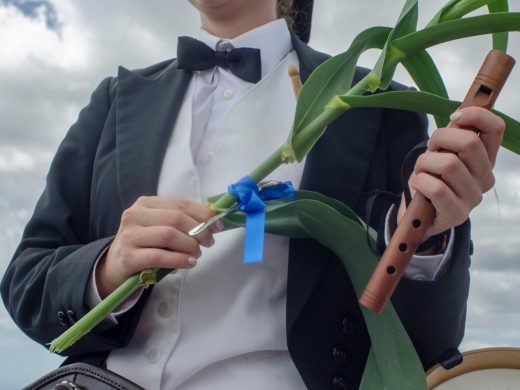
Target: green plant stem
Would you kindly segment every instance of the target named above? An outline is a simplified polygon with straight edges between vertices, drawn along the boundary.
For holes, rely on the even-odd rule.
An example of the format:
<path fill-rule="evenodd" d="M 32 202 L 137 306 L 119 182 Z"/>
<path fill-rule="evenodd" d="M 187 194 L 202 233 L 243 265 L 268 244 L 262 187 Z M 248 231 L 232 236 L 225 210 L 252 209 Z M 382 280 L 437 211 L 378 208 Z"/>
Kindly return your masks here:
<path fill-rule="evenodd" d="M 128 279 L 71 327 L 52 342 L 50 348 L 50 352 L 62 352 L 68 348 L 97 325 L 138 289 L 142 286 L 141 281 L 140 273 L 137 273 L 128 278 Z"/>
<path fill-rule="evenodd" d="M 493 13 L 493 14 L 471 17 L 450 21 L 415 32 L 395 40 L 392 45 L 408 55 L 412 55 L 415 51 L 428 48 L 445 42 L 468 37 L 508 31 L 520 31 L 520 13 Z"/>
<path fill-rule="evenodd" d="M 501 32 L 499 33 L 493 33 L 493 48 L 497 50 L 501 50 L 502 51 L 507 52 L 509 33 L 507 32 Z M 509 10 L 508 0 L 498 0 L 489 4 L 488 7 L 490 13 L 508 12 Z"/>
<path fill-rule="evenodd" d="M 372 80 L 371 78 L 371 74 L 369 73 L 344 94 L 344 95 L 351 96 L 357 95 L 361 96 L 362 95 L 366 92 L 370 85 Z"/>
<path fill-rule="evenodd" d="M 292 141 L 293 148 L 296 149 L 303 146 L 304 143 L 306 143 L 308 138 L 311 138 L 312 133 L 317 131 L 321 131 L 327 126 L 341 115 L 345 110 L 345 108 L 334 105 L 328 105 L 323 112 L 314 119 L 305 127 L 298 133 L 294 137 Z"/>
<path fill-rule="evenodd" d="M 331 104 L 324 108 L 326 109 L 293 137 L 292 144 L 293 148 L 297 149 L 306 143 L 312 136 L 316 132 L 320 132 L 350 107 L 343 105 L 339 106 L 335 104 Z M 260 181 L 264 179 L 284 162 L 281 156 L 282 150 L 282 146 L 269 156 L 256 168 L 248 175 L 258 183 Z M 345 95 L 361 95 L 365 93 L 368 87 L 371 77 L 367 75 L 351 88 Z M 216 210 L 230 208 L 235 202 L 235 198 L 230 193 L 225 193 L 212 205 Z"/>

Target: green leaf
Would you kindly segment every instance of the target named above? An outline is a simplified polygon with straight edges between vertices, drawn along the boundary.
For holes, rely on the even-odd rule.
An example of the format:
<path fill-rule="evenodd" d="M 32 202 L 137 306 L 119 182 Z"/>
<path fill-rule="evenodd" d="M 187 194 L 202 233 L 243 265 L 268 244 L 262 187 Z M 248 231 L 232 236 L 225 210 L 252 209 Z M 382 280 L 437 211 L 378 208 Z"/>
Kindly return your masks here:
<path fill-rule="evenodd" d="M 270 202 L 267 208 L 266 225 L 266 232 L 294 237 L 313 237 L 334 251 L 341 259 L 349 275 L 358 296 L 360 296 L 375 266 L 377 260 L 366 240 L 366 225 L 347 206 L 336 200 L 317 193 L 306 191 L 298 191 L 297 200 L 285 202 Z M 378 315 L 363 309 L 363 313 L 372 342 L 373 351 L 365 371 L 362 390 L 383 388 L 400 390 L 407 389 L 413 390 L 426 389 L 424 371 L 409 338 L 392 306 L 388 305 L 382 313 Z M 244 226 L 245 216 L 241 213 L 227 215 L 224 220 L 227 227 Z M 375 239 L 372 231 L 371 238 Z"/>
<path fill-rule="evenodd" d="M 287 201 L 270 201 L 266 203 L 266 211 L 267 215 L 266 222 L 266 231 L 272 234 L 277 234 L 295 238 L 301 238 L 308 237 L 308 234 L 300 228 L 294 226 L 295 215 L 287 206 Z M 307 200 L 316 201 L 333 208 L 343 216 L 360 225 L 364 229 L 368 228 L 365 222 L 360 218 L 347 206 L 343 203 L 339 201 L 316 192 L 299 190 L 297 193 L 296 201 Z M 246 225 L 245 224 L 245 213 L 241 212 L 235 212 L 227 216 L 223 219 L 226 230 Z M 370 228 L 369 233 L 375 241 L 376 233 Z"/>
<path fill-rule="evenodd" d="M 370 29 L 365 31 L 366 35 L 361 34 L 362 38 L 354 45 L 350 54 L 357 53 L 355 57 L 342 55 L 334 57 L 319 68 L 315 76 L 311 75 L 308 89 L 297 106 L 295 120 L 289 144 L 297 160 L 301 161 L 325 131 L 326 126 L 340 115 L 349 106 L 342 106 L 338 100 L 331 97 L 331 93 L 343 89 L 340 80 L 337 76 L 349 73 L 351 78 L 355 63 L 350 61 L 355 59 L 368 42 L 381 44 L 383 36 L 388 33 L 388 29 L 382 30 L 374 30 Z M 454 39 L 503 31 L 513 31 L 520 30 L 520 13 L 497 13 L 493 14 L 445 22 L 401 37 L 391 41 L 391 46 L 387 46 L 391 37 L 395 37 L 394 30 L 387 35 L 388 39 L 383 53 L 374 70 L 344 95 L 360 95 L 364 93 L 367 87 L 386 89 L 390 82 L 397 64 L 407 56 L 411 57 L 416 53 L 428 47 Z M 409 0 L 400 20 L 409 28 L 413 27 L 415 2 Z M 347 73 L 341 70 L 342 65 L 346 65 Z M 440 124 L 444 123 L 441 118 L 437 118 Z M 401 32 L 407 29 L 402 26 Z M 327 100 L 327 106 L 322 106 Z"/>
<path fill-rule="evenodd" d="M 416 31 L 417 27 L 418 13 L 418 0 L 407 0 L 404 5 L 402 10 L 390 37 L 389 36 L 389 40 L 392 40 L 408 34 L 414 31 Z"/>
<path fill-rule="evenodd" d="M 374 91 L 382 84 L 384 89 L 390 83 L 397 65 L 404 56 L 399 50 L 389 45 L 392 39 L 408 34 L 416 29 L 417 21 L 417 0 L 407 0 L 394 29 L 382 27 L 377 27 L 365 30 L 356 37 L 347 51 L 330 59 L 318 67 L 311 75 L 305 84 L 299 96 L 292 130 L 288 144 L 294 153 L 297 161 L 301 161 L 324 132 L 327 125 L 344 111 L 347 107 L 336 107 L 331 100 L 335 95 L 342 94 L 351 86 L 358 58 L 365 51 L 372 48 L 384 48 L 375 67 L 364 79 L 347 93 L 362 94 L 368 89 Z M 305 136 L 300 138 L 296 141 L 298 134 L 305 132 Z"/>
<path fill-rule="evenodd" d="M 459 108 L 462 102 L 449 100 L 426 92 L 410 91 L 391 91 L 367 96 L 347 96 L 345 95 L 337 97 L 353 108 L 358 107 L 373 107 L 388 108 L 421 112 L 448 118 L 450 114 Z M 493 112 L 501 117 L 505 121 L 506 125 L 502 146 L 520 155 L 520 122 L 494 109 Z"/>
<path fill-rule="evenodd" d="M 359 57 L 364 51 L 374 48 L 382 48 L 391 29 L 386 27 L 374 27 L 361 32 L 353 41 L 349 49 L 342 53 L 332 57 L 326 61 L 313 71 L 311 75 L 305 83 L 299 95 L 296 110 L 294 124 L 293 133 L 297 133 L 315 118 L 323 109 L 333 96 L 344 92 L 351 87 L 356 68 L 356 64 Z"/>
<path fill-rule="evenodd" d="M 332 97 L 338 94 L 342 94 L 351 87 L 357 61 L 359 57 L 364 51 L 374 48 L 382 48 L 391 29 L 387 27 L 374 27 L 361 32 L 352 42 L 348 50 L 340 54 L 330 58 L 314 70 L 304 85 L 299 95 L 295 116 L 293 133 L 297 133 L 316 117 L 323 109 Z"/>
<path fill-rule="evenodd" d="M 365 390 L 380 390 L 385 388 L 380 375 L 376 360 L 374 351 L 371 346 L 369 352 L 363 375 L 359 388 Z"/>
<path fill-rule="evenodd" d="M 309 235 L 336 253 L 347 270 L 350 279 L 359 298 L 376 264 L 376 257 L 369 247 L 364 238 L 365 231 L 358 224 L 343 216 L 334 209 L 319 202 L 307 200 L 293 202 L 290 206 L 298 216 L 301 224 L 308 231 Z M 424 372 L 420 361 L 412 344 L 395 311 L 391 305 L 387 305 L 379 315 L 362 308 L 363 314 L 372 343 L 379 374 L 385 389 L 392 390 L 414 390 L 427 389 Z M 365 386 L 370 389 L 375 387 L 365 381 Z M 364 374 L 368 381 L 372 377 L 368 374 Z M 380 379 L 374 376 L 374 380 Z"/>
<path fill-rule="evenodd" d="M 374 27 L 361 32 L 354 40 L 348 50 L 336 56 L 330 58 L 313 71 L 311 75 L 305 83 L 299 95 L 292 130 L 288 143 L 293 150 L 297 160 L 301 161 L 325 130 L 327 123 L 316 122 L 317 117 L 321 115 L 332 97 L 338 94 L 343 94 L 351 87 L 358 58 L 364 51 L 374 48 L 382 48 L 391 29 L 386 27 Z M 305 137 L 305 141 L 295 147 L 294 139 L 297 134 L 307 127 L 311 127 L 309 136 Z"/>
<path fill-rule="evenodd" d="M 425 49 L 445 42 L 468 37 L 508 31 L 520 31 L 520 13 L 509 12 L 507 13 L 496 13 L 455 20 L 432 26 L 407 35 L 394 41 L 393 45 L 407 55 L 411 55 L 417 51 Z"/>
<path fill-rule="evenodd" d="M 446 13 L 450 11 L 449 10 L 453 8 L 453 6 L 461 1 L 462 0 L 450 0 L 438 11 L 432 19 L 425 27 L 429 27 L 440 23 L 443 18 L 444 20 Z"/>
<path fill-rule="evenodd" d="M 332 250 L 339 256 L 347 271 L 358 296 L 360 296 L 375 266 L 377 259 L 367 243 L 364 224 L 348 207 L 335 200 L 316 193 L 299 191 L 297 200 L 289 202 L 270 205 L 267 210 L 267 221 L 266 232 L 280 234 L 279 224 L 271 225 L 272 219 L 284 218 L 283 225 L 286 230 L 282 234 L 305 231 L 308 237 L 313 237 Z M 365 309 L 363 313 L 372 342 L 373 352 L 365 371 L 362 389 L 415 390 L 426 389 L 425 375 L 418 357 L 408 336 L 392 306 L 388 305 L 379 316 Z M 235 214 L 225 217 L 228 226 L 238 226 L 244 223 L 244 216 Z"/>
<path fill-rule="evenodd" d="M 452 0 L 447 3 L 434 17 L 427 25 L 426 27 L 452 20 L 458 19 L 469 13 L 486 5 L 496 2 L 498 0 Z"/>
<path fill-rule="evenodd" d="M 508 40 L 508 32 L 502 32 L 500 33 L 493 33 L 493 49 L 504 51 L 502 52 L 507 52 Z M 508 12 L 509 9 L 507 0 L 498 0 L 488 5 L 489 12 L 491 13 L 504 12 Z"/>
<path fill-rule="evenodd" d="M 392 80 L 396 68 L 399 63 L 404 57 L 404 53 L 393 46 L 392 42 L 396 39 L 416 31 L 418 15 L 418 0 L 407 0 L 404 5 L 396 24 L 389 35 L 386 43 L 375 66 L 374 65 L 373 71 L 380 81 L 378 87 L 384 90 L 388 88 L 388 86 Z M 372 86 L 371 90 L 375 91 L 375 86 Z"/>
<path fill-rule="evenodd" d="M 403 60 L 402 63 L 405 68 L 411 76 L 419 89 L 422 91 L 434 94 L 444 98 L 448 99 L 448 93 L 441 76 L 433 60 L 426 50 L 420 50 Z M 446 126 L 449 122 L 448 118 L 436 115 L 434 117 L 438 128 Z"/>
<path fill-rule="evenodd" d="M 295 215 L 290 209 L 286 207 L 287 202 L 277 201 L 271 201 L 266 206 L 266 220 L 265 231 L 271 234 L 281 235 L 292 238 L 309 238 L 308 233 L 299 226 L 297 217 Z M 225 226 L 225 230 L 229 230 L 245 226 L 246 214 L 240 211 L 228 215 L 224 218 L 222 220 Z"/>
<path fill-rule="evenodd" d="M 460 18 L 468 13 L 485 5 L 487 6 L 490 13 L 504 12 L 508 11 L 508 0 L 451 0 L 441 9 L 427 25 L 426 27 L 428 27 L 447 21 Z M 508 34 L 507 32 L 493 33 L 493 48 L 499 50 L 506 52 L 507 50 Z"/>

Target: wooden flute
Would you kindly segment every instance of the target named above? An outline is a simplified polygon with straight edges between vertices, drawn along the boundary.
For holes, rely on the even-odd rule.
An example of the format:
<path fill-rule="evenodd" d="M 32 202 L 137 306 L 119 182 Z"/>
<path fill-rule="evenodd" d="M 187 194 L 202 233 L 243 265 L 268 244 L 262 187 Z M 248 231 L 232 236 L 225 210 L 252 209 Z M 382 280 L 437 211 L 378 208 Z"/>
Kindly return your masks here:
<path fill-rule="evenodd" d="M 378 313 L 382 311 L 390 298 L 411 259 L 424 237 L 425 233 L 434 220 L 435 210 L 429 199 L 416 191 L 389 244 L 386 249 L 367 284 L 364 291 L 359 300 L 360 304 L 372 311 Z M 465 98 L 460 108 L 471 106 L 479 106 L 490 110 L 494 104 L 513 67 L 515 62 L 512 57 L 501 51 L 491 50 L 486 57 Z"/>

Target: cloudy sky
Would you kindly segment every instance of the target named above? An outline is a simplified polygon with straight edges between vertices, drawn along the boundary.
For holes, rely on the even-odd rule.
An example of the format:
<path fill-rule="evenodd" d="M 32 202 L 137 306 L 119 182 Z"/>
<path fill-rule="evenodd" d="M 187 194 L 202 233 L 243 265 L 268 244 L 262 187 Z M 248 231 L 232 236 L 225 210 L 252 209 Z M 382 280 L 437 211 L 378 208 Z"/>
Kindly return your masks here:
<path fill-rule="evenodd" d="M 58 144 L 97 84 L 107 75 L 114 75 L 121 64 L 129 68 L 141 67 L 175 56 L 177 36 L 197 34 L 198 18 L 186 1 L 94 0 L 0 0 L 0 223 L 3 233 L 0 237 L 0 275 L 2 275 L 44 184 L 47 169 Z M 502 149 L 496 169 L 497 182 L 494 190 L 473 214 L 475 252 L 472 269 L 472 285 L 466 335 L 462 349 L 501 345 L 520 347 L 520 305 L 516 287 L 520 285 L 520 251 L 518 235 L 520 212 L 520 158 Z M 379 0 L 350 1 L 338 0 L 317 0 L 311 45 L 320 50 L 334 54 L 346 49 L 354 35 L 372 25 L 392 25 L 398 15 L 400 2 Z M 0 389 L 16 389 L 56 366 L 61 360 L 29 340 L 15 327 L 2 306 L 0 312 Z M 490 45 L 490 38 L 484 37 L 441 46 L 431 50 L 449 88 L 451 97 L 461 100 Z M 520 67 L 514 72 L 496 107 L 519 120 L 518 91 L 520 84 Z M 437 0 L 421 0 L 421 24 L 425 23 L 439 7 Z M 520 59 L 520 37 L 516 33 L 510 40 L 511 54 Z M 375 54 L 367 54 L 361 58 L 361 64 L 370 67 L 374 64 Z M 401 70 L 395 77 L 411 85 L 410 79 Z M 512 10 L 520 11 L 519 1 L 511 1 Z"/>

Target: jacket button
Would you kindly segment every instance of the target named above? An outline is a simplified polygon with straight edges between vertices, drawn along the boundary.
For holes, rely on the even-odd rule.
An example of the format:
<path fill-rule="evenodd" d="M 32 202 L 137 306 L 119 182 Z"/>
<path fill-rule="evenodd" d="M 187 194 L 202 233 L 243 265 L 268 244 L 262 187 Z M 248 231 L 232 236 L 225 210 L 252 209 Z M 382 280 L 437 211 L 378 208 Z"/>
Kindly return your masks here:
<path fill-rule="evenodd" d="M 57 313 L 57 317 L 58 323 L 62 326 L 67 326 L 68 324 L 68 320 L 67 316 L 64 311 L 60 311 Z"/>
<path fill-rule="evenodd" d="M 347 385 L 344 377 L 340 376 L 335 376 L 332 381 L 332 386 L 333 390 L 345 390 L 347 389 Z"/>
<path fill-rule="evenodd" d="M 340 346 L 335 346 L 332 353 L 333 354 L 333 358 L 335 363 L 341 366 L 345 366 L 348 365 L 350 358 L 349 360 L 349 355 L 345 349 L 346 348 L 344 348 Z"/>
<path fill-rule="evenodd" d="M 76 313 L 72 310 L 67 310 L 67 312 L 66 312 L 68 320 L 70 324 L 73 324 L 77 322 L 77 318 Z"/>
<path fill-rule="evenodd" d="M 353 336 L 356 334 L 356 330 L 357 326 L 355 319 L 350 316 L 345 316 L 342 322 L 342 330 L 346 336 Z"/>

